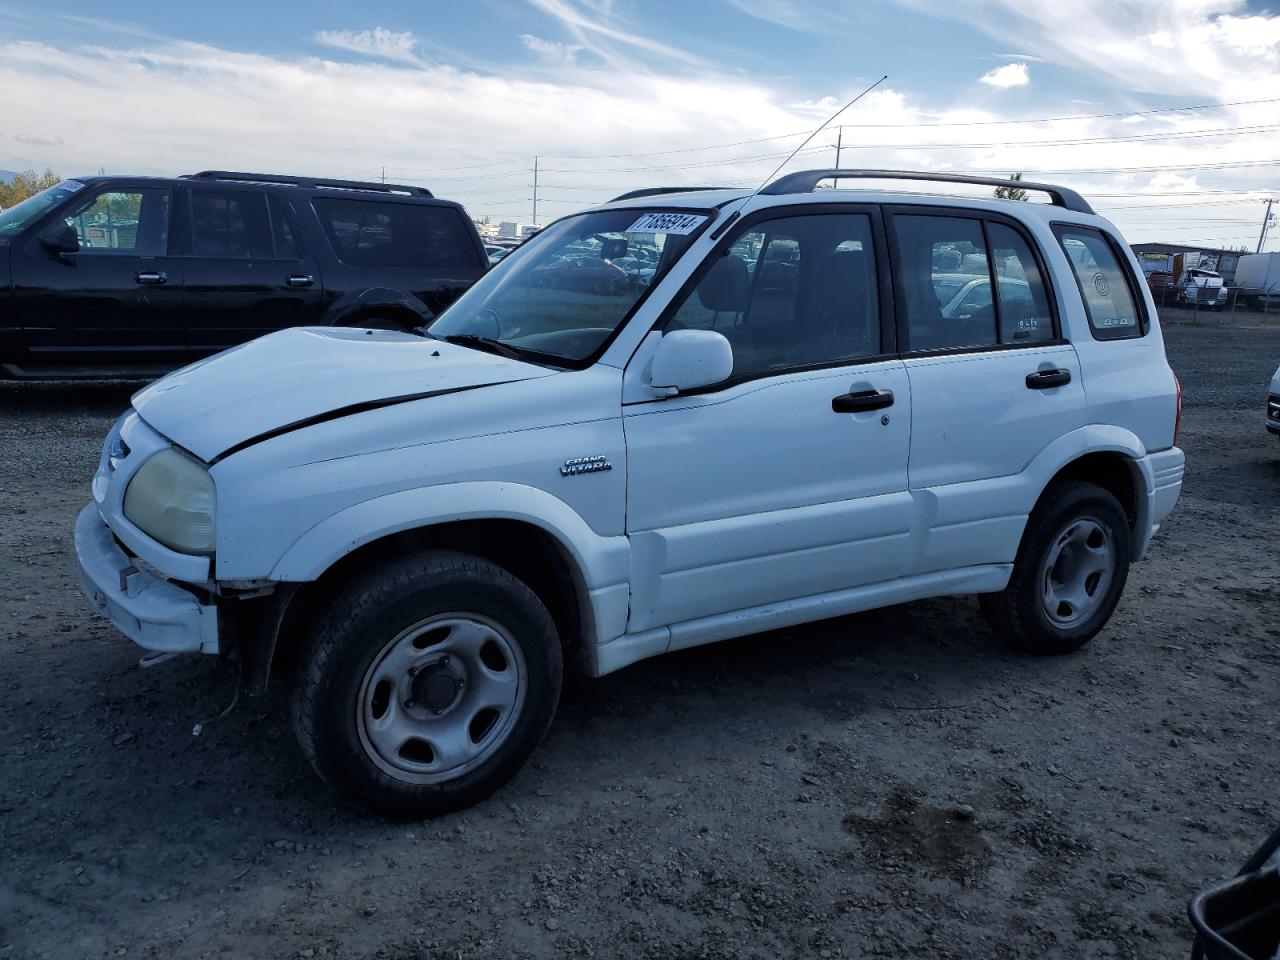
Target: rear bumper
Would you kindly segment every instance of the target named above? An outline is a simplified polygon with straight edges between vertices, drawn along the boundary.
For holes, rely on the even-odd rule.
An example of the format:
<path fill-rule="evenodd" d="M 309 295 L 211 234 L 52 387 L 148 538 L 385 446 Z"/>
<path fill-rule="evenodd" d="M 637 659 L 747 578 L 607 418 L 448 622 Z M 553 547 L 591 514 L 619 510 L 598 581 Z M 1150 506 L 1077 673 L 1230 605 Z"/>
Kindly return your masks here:
<path fill-rule="evenodd" d="M 1145 558 L 1149 545 L 1165 518 L 1171 513 L 1179 499 L 1185 467 L 1185 454 L 1180 448 L 1173 447 L 1166 450 L 1148 454 L 1139 463 L 1147 483 L 1147 501 L 1146 516 L 1139 518 L 1138 541 L 1135 545 L 1135 557 L 1139 559 Z"/>
<path fill-rule="evenodd" d="M 190 590 L 137 568 L 116 543 L 96 504 L 90 503 L 78 515 L 75 526 L 75 546 L 82 587 L 92 606 L 139 646 L 151 651 L 170 653 L 185 652 L 218 653 L 218 615 L 216 605 L 202 603 Z"/>

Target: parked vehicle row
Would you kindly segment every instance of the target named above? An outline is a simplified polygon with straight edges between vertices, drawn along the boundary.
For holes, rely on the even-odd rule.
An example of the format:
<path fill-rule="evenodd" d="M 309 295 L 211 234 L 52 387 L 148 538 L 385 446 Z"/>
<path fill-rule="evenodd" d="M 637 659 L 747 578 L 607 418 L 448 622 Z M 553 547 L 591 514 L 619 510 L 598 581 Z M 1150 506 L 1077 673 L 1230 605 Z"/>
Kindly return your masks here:
<path fill-rule="evenodd" d="M 409 330 L 428 322 L 485 272 L 489 263 L 475 227 L 459 203 L 438 199 L 422 187 L 213 171 L 182 178 L 92 177 L 65 181 L 0 214 L 0 373 L 13 377 L 86 376 L 163 371 L 281 328 L 316 325 L 355 325 Z"/>
<path fill-rule="evenodd" d="M 392 817 L 426 817 L 471 803 L 502 785 L 526 761 L 551 724 L 567 664 L 597 677 L 662 652 L 926 597 L 976 593 L 994 631 L 1032 653 L 1073 651 L 1101 631 L 1120 600 L 1131 562 L 1140 560 L 1180 494 L 1184 459 L 1177 443 L 1181 391 L 1165 357 L 1155 306 L 1118 231 L 1070 189 L 1018 181 L 1018 188 L 1048 193 L 1052 205 L 880 191 L 816 190 L 824 179 L 885 178 L 885 171 L 819 170 L 787 175 L 761 190 L 646 191 L 561 219 L 509 254 L 420 332 L 282 330 L 175 373 L 140 391 L 109 434 L 74 536 L 84 589 L 96 608 L 147 651 L 235 654 L 256 694 L 283 663 L 296 665 L 292 718 L 302 749 L 323 779 Z M 620 260 L 647 260 L 655 252 L 649 283 L 625 282 Z M 897 173 L 901 179 L 1011 186 L 1007 181 Z M 349 242 L 378 244 L 362 225 Z"/>

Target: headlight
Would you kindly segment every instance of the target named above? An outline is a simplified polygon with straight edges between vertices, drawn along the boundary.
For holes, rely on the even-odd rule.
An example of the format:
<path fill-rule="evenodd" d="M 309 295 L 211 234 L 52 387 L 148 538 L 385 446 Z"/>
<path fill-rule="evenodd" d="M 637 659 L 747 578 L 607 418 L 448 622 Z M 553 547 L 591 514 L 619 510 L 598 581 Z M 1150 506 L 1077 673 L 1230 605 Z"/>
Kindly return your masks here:
<path fill-rule="evenodd" d="M 174 449 L 165 449 L 148 459 L 132 478 L 126 490 L 123 506 L 124 516 L 141 530 L 172 549 L 187 553 L 211 553 L 215 545 L 215 488 L 208 471 L 204 466 Z"/>

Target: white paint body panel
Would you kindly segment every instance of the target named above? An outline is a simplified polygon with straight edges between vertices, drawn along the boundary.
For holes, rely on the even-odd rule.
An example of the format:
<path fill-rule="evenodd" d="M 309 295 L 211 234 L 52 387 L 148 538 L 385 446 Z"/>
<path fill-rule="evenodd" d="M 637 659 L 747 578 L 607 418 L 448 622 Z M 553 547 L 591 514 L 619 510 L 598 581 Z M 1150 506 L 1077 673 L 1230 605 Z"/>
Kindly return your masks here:
<path fill-rule="evenodd" d="M 715 221 L 655 286 L 592 367 L 563 372 L 409 335 L 353 330 L 294 330 L 272 335 L 175 373 L 136 395 L 136 410 L 112 429 L 77 545 L 83 575 L 106 597 L 119 543 L 164 579 L 210 588 L 227 581 L 312 581 L 355 548 L 403 530 L 471 519 L 503 519 L 534 525 L 553 537 L 576 568 L 575 587 L 584 612 L 586 669 L 601 674 L 663 651 L 930 596 L 1003 589 L 1029 513 L 1058 470 L 1087 453 L 1114 453 L 1126 459 L 1138 483 L 1135 553 L 1140 556 L 1179 496 L 1184 457 L 1174 446 L 1175 391 L 1149 292 L 1142 288 L 1153 323 L 1145 338 L 1105 343 L 1093 340 L 1067 258 L 1051 232 L 1056 221 L 1115 229 L 1100 218 L 1040 204 L 835 189 L 807 195 L 753 197 L 730 191 L 664 196 L 662 206 L 717 211 Z M 995 209 L 1020 221 L 1037 241 L 1049 271 L 1066 344 L 887 360 L 772 376 L 685 396 L 664 397 L 648 380 L 661 337 L 651 328 L 716 244 L 713 228 L 734 213 L 845 202 Z M 119 511 L 127 481 L 146 458 L 171 443 L 211 462 L 217 502 L 217 547 L 213 560 L 169 551 L 127 522 Z M 179 595 L 160 589 L 158 613 L 138 604 L 112 617 L 139 642 L 162 635 L 142 622 L 154 615 L 192 635 L 165 634 L 165 649 L 208 649 L 209 623 Z M 832 397 L 864 389 L 891 389 L 894 406 L 861 414 L 833 414 Z M 1025 374 L 1048 367 L 1070 369 L 1071 384 L 1043 392 L 1026 389 Z M 559 469 L 568 459 L 603 457 L 612 469 L 563 476 Z M 120 438 L 130 454 L 110 469 L 108 452 Z M 653 206 L 652 198 L 618 206 Z"/>

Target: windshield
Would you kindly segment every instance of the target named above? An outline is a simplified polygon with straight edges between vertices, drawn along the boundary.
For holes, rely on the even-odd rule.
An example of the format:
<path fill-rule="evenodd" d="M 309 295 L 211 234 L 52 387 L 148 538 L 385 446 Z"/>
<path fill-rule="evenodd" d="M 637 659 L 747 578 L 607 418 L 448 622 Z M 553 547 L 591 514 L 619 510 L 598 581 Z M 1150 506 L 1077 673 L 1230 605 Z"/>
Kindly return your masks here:
<path fill-rule="evenodd" d="M 437 338 L 479 338 L 547 359 L 567 361 L 570 366 L 590 358 L 628 317 L 648 288 L 659 280 L 711 218 L 709 212 L 682 210 L 643 210 L 633 208 L 580 214 L 558 221 L 503 259 L 427 328 Z"/>
<path fill-rule="evenodd" d="M 40 217 L 52 207 L 84 187 L 78 181 L 63 181 L 0 212 L 0 238 L 16 236 L 28 225 Z"/>

